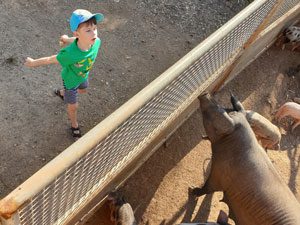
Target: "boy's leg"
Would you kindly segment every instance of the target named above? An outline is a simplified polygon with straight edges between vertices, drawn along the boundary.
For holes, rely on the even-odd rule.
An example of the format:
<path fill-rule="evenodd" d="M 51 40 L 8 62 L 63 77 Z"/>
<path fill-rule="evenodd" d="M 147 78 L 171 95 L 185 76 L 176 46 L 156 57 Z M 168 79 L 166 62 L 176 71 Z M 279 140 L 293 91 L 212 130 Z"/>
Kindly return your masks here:
<path fill-rule="evenodd" d="M 87 91 L 86 89 L 78 89 L 78 93 L 80 94 L 84 94 L 88 92 Z"/>
<path fill-rule="evenodd" d="M 64 100 L 64 96 L 66 88 L 63 80 L 63 89 L 55 89 L 54 92 L 55 94 L 63 100 Z"/>
<path fill-rule="evenodd" d="M 78 126 L 77 115 L 78 103 L 73 103 L 75 104 L 67 104 L 67 110 L 68 116 L 71 122 L 71 127 L 76 128 L 78 128 L 79 124 Z"/>
<path fill-rule="evenodd" d="M 79 125 L 77 119 L 77 111 L 78 107 L 77 98 L 77 88 L 72 88 L 74 89 L 65 89 L 64 92 L 64 100 L 66 104 L 67 102 L 67 110 L 68 116 L 70 120 L 71 124 L 71 130 L 73 137 L 81 137 L 81 133 L 79 127 Z"/>
<path fill-rule="evenodd" d="M 87 93 L 87 90 L 86 90 L 89 84 L 88 80 L 86 80 L 86 81 L 79 85 L 78 89 L 78 93 L 81 94 Z"/>
<path fill-rule="evenodd" d="M 70 120 L 71 124 L 71 128 L 72 134 L 74 137 L 81 137 L 81 133 L 79 129 L 79 125 L 77 119 L 77 111 L 78 107 L 77 98 L 78 93 L 86 93 L 86 89 L 88 86 L 88 81 L 85 81 L 85 82 L 81 84 L 77 87 L 72 89 L 68 89 L 64 88 L 63 90 L 60 90 L 60 96 L 61 94 L 64 98 L 65 103 L 67 103 L 67 110 L 68 116 Z"/>
<path fill-rule="evenodd" d="M 63 101 L 64 99 L 64 89 L 54 89 L 54 94 L 61 98 Z"/>
<path fill-rule="evenodd" d="M 59 92 L 61 96 L 65 96 L 64 95 L 65 90 L 64 89 L 60 89 Z"/>

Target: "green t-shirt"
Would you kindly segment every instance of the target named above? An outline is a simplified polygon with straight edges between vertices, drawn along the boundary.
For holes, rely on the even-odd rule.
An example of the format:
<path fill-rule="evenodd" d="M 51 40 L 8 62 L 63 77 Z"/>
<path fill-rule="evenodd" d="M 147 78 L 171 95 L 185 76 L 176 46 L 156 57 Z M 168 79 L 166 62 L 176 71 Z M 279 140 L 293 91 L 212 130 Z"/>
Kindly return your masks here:
<path fill-rule="evenodd" d="M 101 44 L 101 41 L 98 37 L 95 42 L 92 46 L 88 51 L 82 51 L 77 45 L 77 39 L 72 43 L 66 47 L 60 50 L 60 51 L 56 58 L 61 65 L 62 69 L 61 75 L 66 88 L 67 89 L 71 89 L 76 87 L 87 80 L 90 71 L 96 58 Z"/>

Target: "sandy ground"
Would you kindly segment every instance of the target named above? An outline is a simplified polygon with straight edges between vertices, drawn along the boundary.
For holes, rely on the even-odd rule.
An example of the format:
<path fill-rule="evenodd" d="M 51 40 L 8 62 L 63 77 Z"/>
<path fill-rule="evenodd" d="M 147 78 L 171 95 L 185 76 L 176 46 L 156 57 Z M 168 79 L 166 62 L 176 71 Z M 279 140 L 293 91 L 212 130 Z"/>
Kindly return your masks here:
<path fill-rule="evenodd" d="M 197 111 L 176 131 L 168 141 L 167 147 L 163 146 L 131 177 L 119 191 L 132 206 L 139 224 L 148 225 L 171 225 L 183 222 L 195 222 L 216 221 L 220 209 L 228 210 L 227 205 L 219 201 L 222 197 L 222 192 L 193 199 L 188 198 L 188 188 L 192 186 L 202 186 L 209 172 L 208 166 L 211 158 L 210 142 L 202 139 L 203 130 L 200 111 Z M 230 90 L 237 95 L 247 109 L 255 110 L 279 126 L 283 135 L 282 137 L 280 150 L 268 150 L 268 154 L 282 177 L 299 200 L 300 186 L 299 166 L 300 160 L 300 130 L 299 126 L 293 133 L 290 129 L 291 119 L 284 119 L 279 125 L 274 119 L 274 114 L 280 105 L 300 95 L 299 85 L 300 74 L 297 68 L 300 56 L 298 52 L 283 51 L 273 46 L 220 91 L 216 95 L 216 99 L 224 105 L 230 107 L 229 94 Z M 101 224 L 109 224 L 109 207 L 105 204 L 86 224 L 92 225 Z"/>
<path fill-rule="evenodd" d="M 25 68 L 23 64 L 25 57 L 30 56 L 34 58 L 54 54 L 59 50 L 58 37 L 65 33 L 70 35 L 67 19 L 74 9 L 79 8 L 102 12 L 106 15 L 106 22 L 99 26 L 99 35 L 103 42 L 103 47 L 93 69 L 90 83 L 89 94 L 80 97 L 79 119 L 84 133 L 88 131 L 194 47 L 248 4 L 246 1 L 222 1 L 212 0 L 175 2 L 166 0 L 116 1 L 74 1 L 42 0 L 30 1 L 11 0 L 0 3 L 0 25 L 5 28 L 0 34 L 1 39 L 0 96 L 0 147 L 0 197 L 4 197 L 31 175 L 61 152 L 73 142 L 68 132 L 69 126 L 64 105 L 51 91 L 61 85 L 59 66 L 50 66 L 34 69 Z M 198 111 L 177 130 L 168 141 L 166 146 L 159 149 L 124 185 L 120 191 L 131 204 L 135 210 L 136 217 L 140 224 L 169 225 L 184 222 L 215 220 L 220 209 L 227 206 L 219 203 L 220 193 L 196 199 L 188 199 L 187 190 L 189 186 L 202 186 L 208 173 L 207 167 L 211 156 L 209 141 L 202 141 L 201 115 Z M 296 96 L 300 96 L 299 89 L 299 72 L 296 68 L 299 64 L 299 54 L 272 48 L 217 94 L 217 98 L 224 104 L 229 104 L 229 90 L 233 91 L 241 100 L 247 108 L 257 111 L 272 120 L 275 111 L 280 105 Z M 282 138 L 281 150 L 268 152 L 276 167 L 295 194 L 299 192 L 299 128 L 292 133 L 287 129 Z M 108 208 L 105 204 L 87 224 L 110 224 Z M 284 120 L 279 126 L 289 127 L 289 120 Z"/>

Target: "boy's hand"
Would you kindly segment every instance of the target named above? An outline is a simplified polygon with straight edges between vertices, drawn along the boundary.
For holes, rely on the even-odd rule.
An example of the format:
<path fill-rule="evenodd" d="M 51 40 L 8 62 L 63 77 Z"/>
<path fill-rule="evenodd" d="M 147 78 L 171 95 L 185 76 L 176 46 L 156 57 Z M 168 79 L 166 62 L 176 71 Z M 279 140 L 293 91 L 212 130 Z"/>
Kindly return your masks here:
<path fill-rule="evenodd" d="M 35 67 L 36 65 L 35 64 L 35 60 L 29 57 L 27 57 L 25 61 L 24 65 L 28 67 Z"/>
<path fill-rule="evenodd" d="M 69 43 L 69 39 L 68 35 L 62 35 L 59 40 L 59 45 L 62 46 L 63 46 Z"/>
<path fill-rule="evenodd" d="M 70 44 L 77 38 L 75 37 L 70 37 L 67 35 L 62 35 L 60 38 L 59 43 L 62 48 L 64 46 Z"/>

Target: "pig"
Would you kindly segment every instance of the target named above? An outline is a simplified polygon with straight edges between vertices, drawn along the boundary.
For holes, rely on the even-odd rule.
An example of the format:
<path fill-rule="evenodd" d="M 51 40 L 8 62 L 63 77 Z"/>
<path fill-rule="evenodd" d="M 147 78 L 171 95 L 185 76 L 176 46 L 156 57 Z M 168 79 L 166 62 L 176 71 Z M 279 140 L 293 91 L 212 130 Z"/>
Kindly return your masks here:
<path fill-rule="evenodd" d="M 114 225 L 137 225 L 133 210 L 130 204 L 125 201 L 123 197 L 117 196 L 119 195 L 114 192 L 113 192 L 108 195 L 109 206 L 111 211 L 111 215 L 110 217 L 112 222 L 114 222 Z"/>
<path fill-rule="evenodd" d="M 300 104 L 293 102 L 288 102 L 284 104 L 283 104 L 279 109 L 275 115 L 275 118 L 277 118 L 279 123 L 281 120 L 281 119 L 287 116 L 293 117 L 294 121 L 292 128 L 292 132 L 299 124 L 300 126 Z"/>
<path fill-rule="evenodd" d="M 201 110 L 203 117 L 203 124 L 211 144 L 212 152 L 211 170 L 208 179 L 202 188 L 190 188 L 189 193 L 198 196 L 206 194 L 210 194 L 216 191 L 222 191 L 224 195 L 224 202 L 226 202 L 229 208 L 229 216 L 234 220 L 237 225 L 270 225 L 274 224 L 281 225 L 296 225 L 300 224 L 300 205 L 295 197 L 287 185 L 281 178 L 263 148 L 259 144 L 243 112 L 235 111 L 228 113 L 214 101 L 214 100 L 209 94 L 205 94 L 199 97 Z"/>
<path fill-rule="evenodd" d="M 230 98 L 233 108 L 234 111 L 239 111 L 245 114 L 246 118 L 255 134 L 258 140 L 265 149 L 279 149 L 279 145 L 281 138 L 281 134 L 279 128 L 271 122 L 266 118 L 258 113 L 251 110 L 245 110 L 245 109 L 240 101 L 231 93 L 231 98 Z M 226 110 L 229 111 L 233 111 L 231 110 Z"/>

